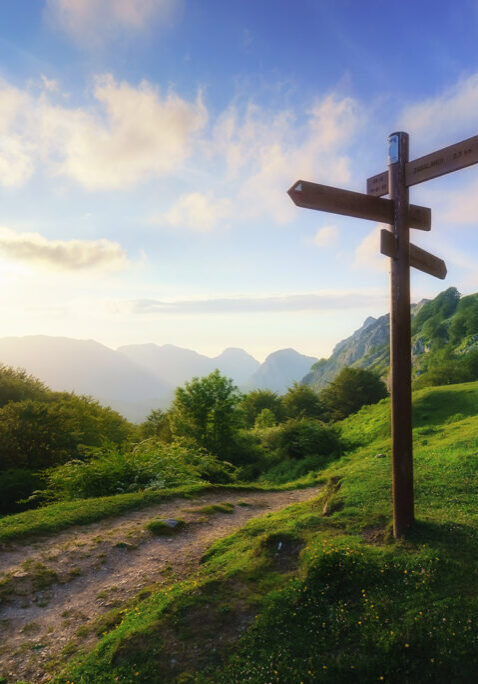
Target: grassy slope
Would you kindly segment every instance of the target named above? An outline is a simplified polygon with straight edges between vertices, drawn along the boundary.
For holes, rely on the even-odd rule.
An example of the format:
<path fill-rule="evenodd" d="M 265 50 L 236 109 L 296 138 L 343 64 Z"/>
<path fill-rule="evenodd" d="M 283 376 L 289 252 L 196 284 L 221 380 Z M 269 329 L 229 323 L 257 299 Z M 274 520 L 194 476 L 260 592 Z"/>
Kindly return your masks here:
<path fill-rule="evenodd" d="M 198 574 L 186 581 L 139 597 L 112 620 L 95 650 L 72 663 L 57 681 L 78 683 L 191 681 L 204 682 L 379 682 L 460 682 L 474 679 L 478 660 L 478 415 L 478 382 L 464 385 L 423 390 L 415 396 L 415 471 L 417 522 L 407 540 L 397 543 L 390 539 L 391 493 L 387 402 L 365 409 L 342 423 L 346 437 L 360 445 L 326 471 L 330 483 L 321 500 L 293 506 L 282 512 L 249 523 L 244 529 L 211 547 Z M 69 648 L 82 649 L 80 639 Z"/>
<path fill-rule="evenodd" d="M 207 482 L 186 485 L 169 489 L 141 491 L 117 495 L 61 502 L 48 505 L 38 509 L 30 510 L 0 518 L 0 544 L 40 536 L 50 535 L 73 526 L 87 524 L 159 503 L 175 497 L 188 497 L 210 491 L 233 490 L 242 491 L 253 490 L 276 491 L 312 486 L 317 483 L 314 477 L 304 477 L 294 482 L 283 485 L 233 484 L 214 485 Z"/>

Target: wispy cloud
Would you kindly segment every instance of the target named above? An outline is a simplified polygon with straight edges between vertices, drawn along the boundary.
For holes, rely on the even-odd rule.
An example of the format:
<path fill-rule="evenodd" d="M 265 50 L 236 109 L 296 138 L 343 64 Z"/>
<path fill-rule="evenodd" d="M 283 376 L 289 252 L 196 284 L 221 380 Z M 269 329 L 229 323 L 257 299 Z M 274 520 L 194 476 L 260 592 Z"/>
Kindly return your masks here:
<path fill-rule="evenodd" d="M 325 226 L 317 230 L 316 234 L 312 239 L 313 244 L 318 247 L 325 247 L 330 246 L 336 243 L 338 239 L 339 235 L 339 230 L 337 226 L 332 225 L 328 226 Z"/>
<path fill-rule="evenodd" d="M 46 0 L 46 17 L 52 25 L 65 32 L 79 44 L 89 47 L 96 47 L 126 31 L 136 33 L 146 30 L 153 21 L 156 25 L 169 23 L 178 4 L 178 0 Z"/>
<path fill-rule="evenodd" d="M 66 271 L 105 270 L 116 270 L 125 266 L 126 260 L 125 252 L 118 243 L 103 239 L 94 241 L 78 240 L 50 240 L 37 233 L 20 233 L 7 228 L 0 228 L 0 253 L 9 260 Z"/>
<path fill-rule="evenodd" d="M 152 223 L 166 223 L 172 226 L 188 229 L 199 232 L 208 232 L 212 230 L 228 216 L 231 210 L 231 202 L 227 199 L 217 199 L 210 193 L 204 194 L 197 192 L 181 196 L 169 211 L 165 215 L 154 217 Z"/>
<path fill-rule="evenodd" d="M 386 301 L 386 297 L 373 293 L 357 293 L 349 292 L 343 293 L 332 292 L 326 293 L 299 294 L 255 297 L 230 297 L 206 299 L 169 301 L 154 299 L 142 299 L 111 303 L 111 305 L 116 311 L 121 310 L 125 313 L 141 315 L 180 314 L 223 314 L 301 312 L 360 308 Z"/>
<path fill-rule="evenodd" d="M 462 79 L 435 97 L 427 99 L 417 104 L 408 106 L 402 113 L 400 120 L 400 125 L 422 144 L 429 143 L 439 140 L 444 146 L 456 142 L 455 135 L 465 138 L 476 134 L 476 112 L 478 108 L 478 72 Z M 442 139 L 445 131 L 448 139 Z"/>
<path fill-rule="evenodd" d="M 214 133 L 215 150 L 224 158 L 229 176 L 240 186 L 239 197 L 242 214 L 255 215 L 266 213 L 272 215 L 277 222 L 284 223 L 292 219 L 294 212 L 284 190 L 292 183 L 291 172 L 297 177 L 321 179 L 339 184 L 348 182 L 350 160 L 345 151 L 347 146 L 363 120 L 363 112 L 356 101 L 351 98 L 341 98 L 334 93 L 315 102 L 308 112 L 305 123 L 298 122 L 294 111 L 287 110 L 271 113 L 250 102 L 241 114 L 237 106 L 231 106 L 217 120 Z"/>

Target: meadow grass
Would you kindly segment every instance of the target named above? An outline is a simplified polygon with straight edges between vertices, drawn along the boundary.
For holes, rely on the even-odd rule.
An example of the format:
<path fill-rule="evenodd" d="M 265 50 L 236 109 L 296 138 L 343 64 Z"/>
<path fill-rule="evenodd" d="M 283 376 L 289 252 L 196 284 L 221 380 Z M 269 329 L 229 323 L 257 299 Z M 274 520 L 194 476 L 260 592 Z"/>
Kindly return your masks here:
<path fill-rule="evenodd" d="M 76 663 L 72 662 L 56 683 L 123 682 L 270 682 L 444 682 L 474 681 L 478 660 L 478 495 L 478 382 L 420 391 L 415 398 L 415 463 L 416 523 L 404 540 L 391 539 L 391 471 L 387 402 L 367 408 L 343 422 L 344 436 L 357 446 L 323 473 L 329 484 L 318 498 L 251 521 L 236 533 L 215 543 L 205 555 L 200 570 L 193 576 L 134 602 L 123 612 L 121 622 L 102 638 L 94 650 Z"/>

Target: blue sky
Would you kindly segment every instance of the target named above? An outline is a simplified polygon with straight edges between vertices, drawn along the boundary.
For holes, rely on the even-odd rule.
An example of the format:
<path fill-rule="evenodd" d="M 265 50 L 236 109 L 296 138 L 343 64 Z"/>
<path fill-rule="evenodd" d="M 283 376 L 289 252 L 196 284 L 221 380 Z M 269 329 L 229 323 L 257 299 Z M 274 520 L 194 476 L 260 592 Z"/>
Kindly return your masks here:
<path fill-rule="evenodd" d="M 439 4 L 426 0 L 404 0 L 398 9 L 385 1 L 327 0 L 256 0 L 11 0 L 0 4 L 0 335 L 50 334 L 95 339 L 112 347 L 139 342 L 171 343 L 214 355 L 229 346 L 241 346 L 260 359 L 273 350 L 290 346 L 317 357 L 329 355 L 335 343 L 358 328 L 366 317 L 388 311 L 388 263 L 378 252 L 378 227 L 374 223 L 297 209 L 285 193 L 298 177 L 364 192 L 366 178 L 386 169 L 387 135 L 398 129 L 410 132 L 411 159 L 478 133 L 478 1 Z M 477 291 L 478 166 L 411 188 L 411 201 L 432 207 L 432 232 L 413 231 L 413 242 L 446 259 L 449 274 L 445 283 L 415 272 L 411 278 L 414 301 L 454 284 L 463 294 Z"/>

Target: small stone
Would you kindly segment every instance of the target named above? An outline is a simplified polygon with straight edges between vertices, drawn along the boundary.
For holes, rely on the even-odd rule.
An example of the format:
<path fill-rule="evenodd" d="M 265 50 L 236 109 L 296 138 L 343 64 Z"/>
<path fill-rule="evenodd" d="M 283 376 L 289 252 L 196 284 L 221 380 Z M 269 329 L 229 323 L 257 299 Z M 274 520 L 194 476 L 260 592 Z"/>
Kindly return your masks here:
<path fill-rule="evenodd" d="M 168 519 L 164 521 L 164 524 L 173 529 L 179 524 L 179 521 L 175 519 Z"/>
<path fill-rule="evenodd" d="M 385 458 L 385 454 L 381 453 L 377 454 L 376 454 L 375 458 Z"/>

